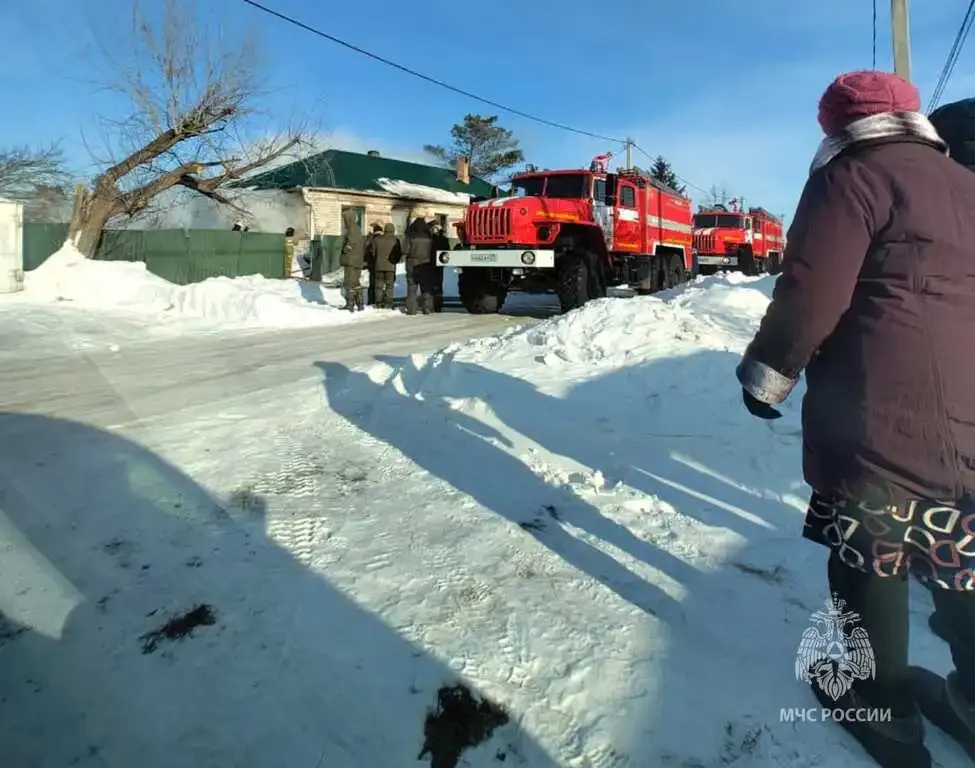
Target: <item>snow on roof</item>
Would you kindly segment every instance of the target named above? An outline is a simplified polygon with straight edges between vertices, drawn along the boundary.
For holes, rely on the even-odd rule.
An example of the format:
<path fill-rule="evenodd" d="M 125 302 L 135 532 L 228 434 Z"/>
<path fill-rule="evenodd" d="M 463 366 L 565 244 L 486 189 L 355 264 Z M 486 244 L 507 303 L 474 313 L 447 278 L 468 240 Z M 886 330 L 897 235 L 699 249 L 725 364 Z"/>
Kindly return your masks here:
<path fill-rule="evenodd" d="M 388 178 L 379 178 L 375 181 L 384 191 L 399 198 L 420 200 L 428 202 L 441 203 L 456 205 L 468 205 L 470 201 L 470 195 L 461 193 L 455 193 L 431 187 Z"/>

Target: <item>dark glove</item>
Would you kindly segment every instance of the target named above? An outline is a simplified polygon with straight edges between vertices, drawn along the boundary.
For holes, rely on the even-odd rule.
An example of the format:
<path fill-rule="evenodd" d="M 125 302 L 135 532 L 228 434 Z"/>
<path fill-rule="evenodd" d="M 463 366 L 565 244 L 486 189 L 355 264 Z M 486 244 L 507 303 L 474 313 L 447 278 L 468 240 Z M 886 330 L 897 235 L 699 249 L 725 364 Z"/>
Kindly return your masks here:
<path fill-rule="evenodd" d="M 775 408 L 754 398 L 747 390 L 742 389 L 742 395 L 744 404 L 749 413 L 759 418 L 767 420 L 774 420 L 782 417 L 782 414 Z"/>

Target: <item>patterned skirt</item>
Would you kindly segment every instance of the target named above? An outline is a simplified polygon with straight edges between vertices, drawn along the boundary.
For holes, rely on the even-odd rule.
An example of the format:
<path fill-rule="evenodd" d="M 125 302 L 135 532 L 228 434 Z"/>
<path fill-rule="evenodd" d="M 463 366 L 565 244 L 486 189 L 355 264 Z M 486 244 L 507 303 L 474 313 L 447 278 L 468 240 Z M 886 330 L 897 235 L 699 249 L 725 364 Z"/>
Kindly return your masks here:
<path fill-rule="evenodd" d="M 902 576 L 909 573 L 925 584 L 955 591 L 975 591 L 975 498 L 953 503 L 917 500 L 895 503 L 883 498 L 874 498 L 872 502 L 840 496 L 829 497 L 813 492 L 806 514 L 803 534 L 806 539 L 828 546 L 848 566 L 883 577 Z"/>

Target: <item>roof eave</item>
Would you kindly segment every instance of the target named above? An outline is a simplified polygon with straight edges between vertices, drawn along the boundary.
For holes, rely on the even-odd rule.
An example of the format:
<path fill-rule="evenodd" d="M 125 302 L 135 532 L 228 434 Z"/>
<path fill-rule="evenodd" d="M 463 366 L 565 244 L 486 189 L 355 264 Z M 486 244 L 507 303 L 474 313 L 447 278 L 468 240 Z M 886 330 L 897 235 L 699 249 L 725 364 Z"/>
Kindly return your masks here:
<path fill-rule="evenodd" d="M 415 197 L 396 195 L 383 191 L 375 190 L 360 190 L 349 188 L 319 187 L 303 187 L 306 191 L 337 193 L 357 194 L 366 196 L 379 197 L 388 199 L 431 204 L 436 204 L 435 202 L 419 197 Z M 468 198 L 474 196 L 467 193 L 454 193 L 448 190 L 437 190 L 447 194 L 468 194 Z M 463 205 L 458 200 L 457 205 Z M 453 203 L 442 202 L 448 205 Z"/>

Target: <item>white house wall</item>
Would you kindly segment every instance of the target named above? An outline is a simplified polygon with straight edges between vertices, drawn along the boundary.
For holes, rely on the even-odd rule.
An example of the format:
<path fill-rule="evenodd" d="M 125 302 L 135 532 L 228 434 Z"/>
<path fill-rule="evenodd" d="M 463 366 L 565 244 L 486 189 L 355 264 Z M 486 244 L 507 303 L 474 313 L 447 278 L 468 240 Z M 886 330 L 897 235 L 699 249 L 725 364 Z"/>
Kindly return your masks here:
<path fill-rule="evenodd" d="M 384 224 L 394 221 L 393 211 L 394 207 L 409 211 L 409 218 L 413 219 L 422 212 L 428 218 L 441 215 L 447 216 L 448 222 L 458 221 L 463 218 L 467 206 L 433 202 L 415 202 L 377 194 L 357 193 L 337 190 L 307 189 L 304 195 L 311 208 L 311 213 L 313 236 L 337 236 L 342 234 L 341 213 L 343 206 L 365 207 L 364 227 L 366 231 L 374 223 Z M 453 232 L 449 231 L 447 236 L 453 236 Z"/>

